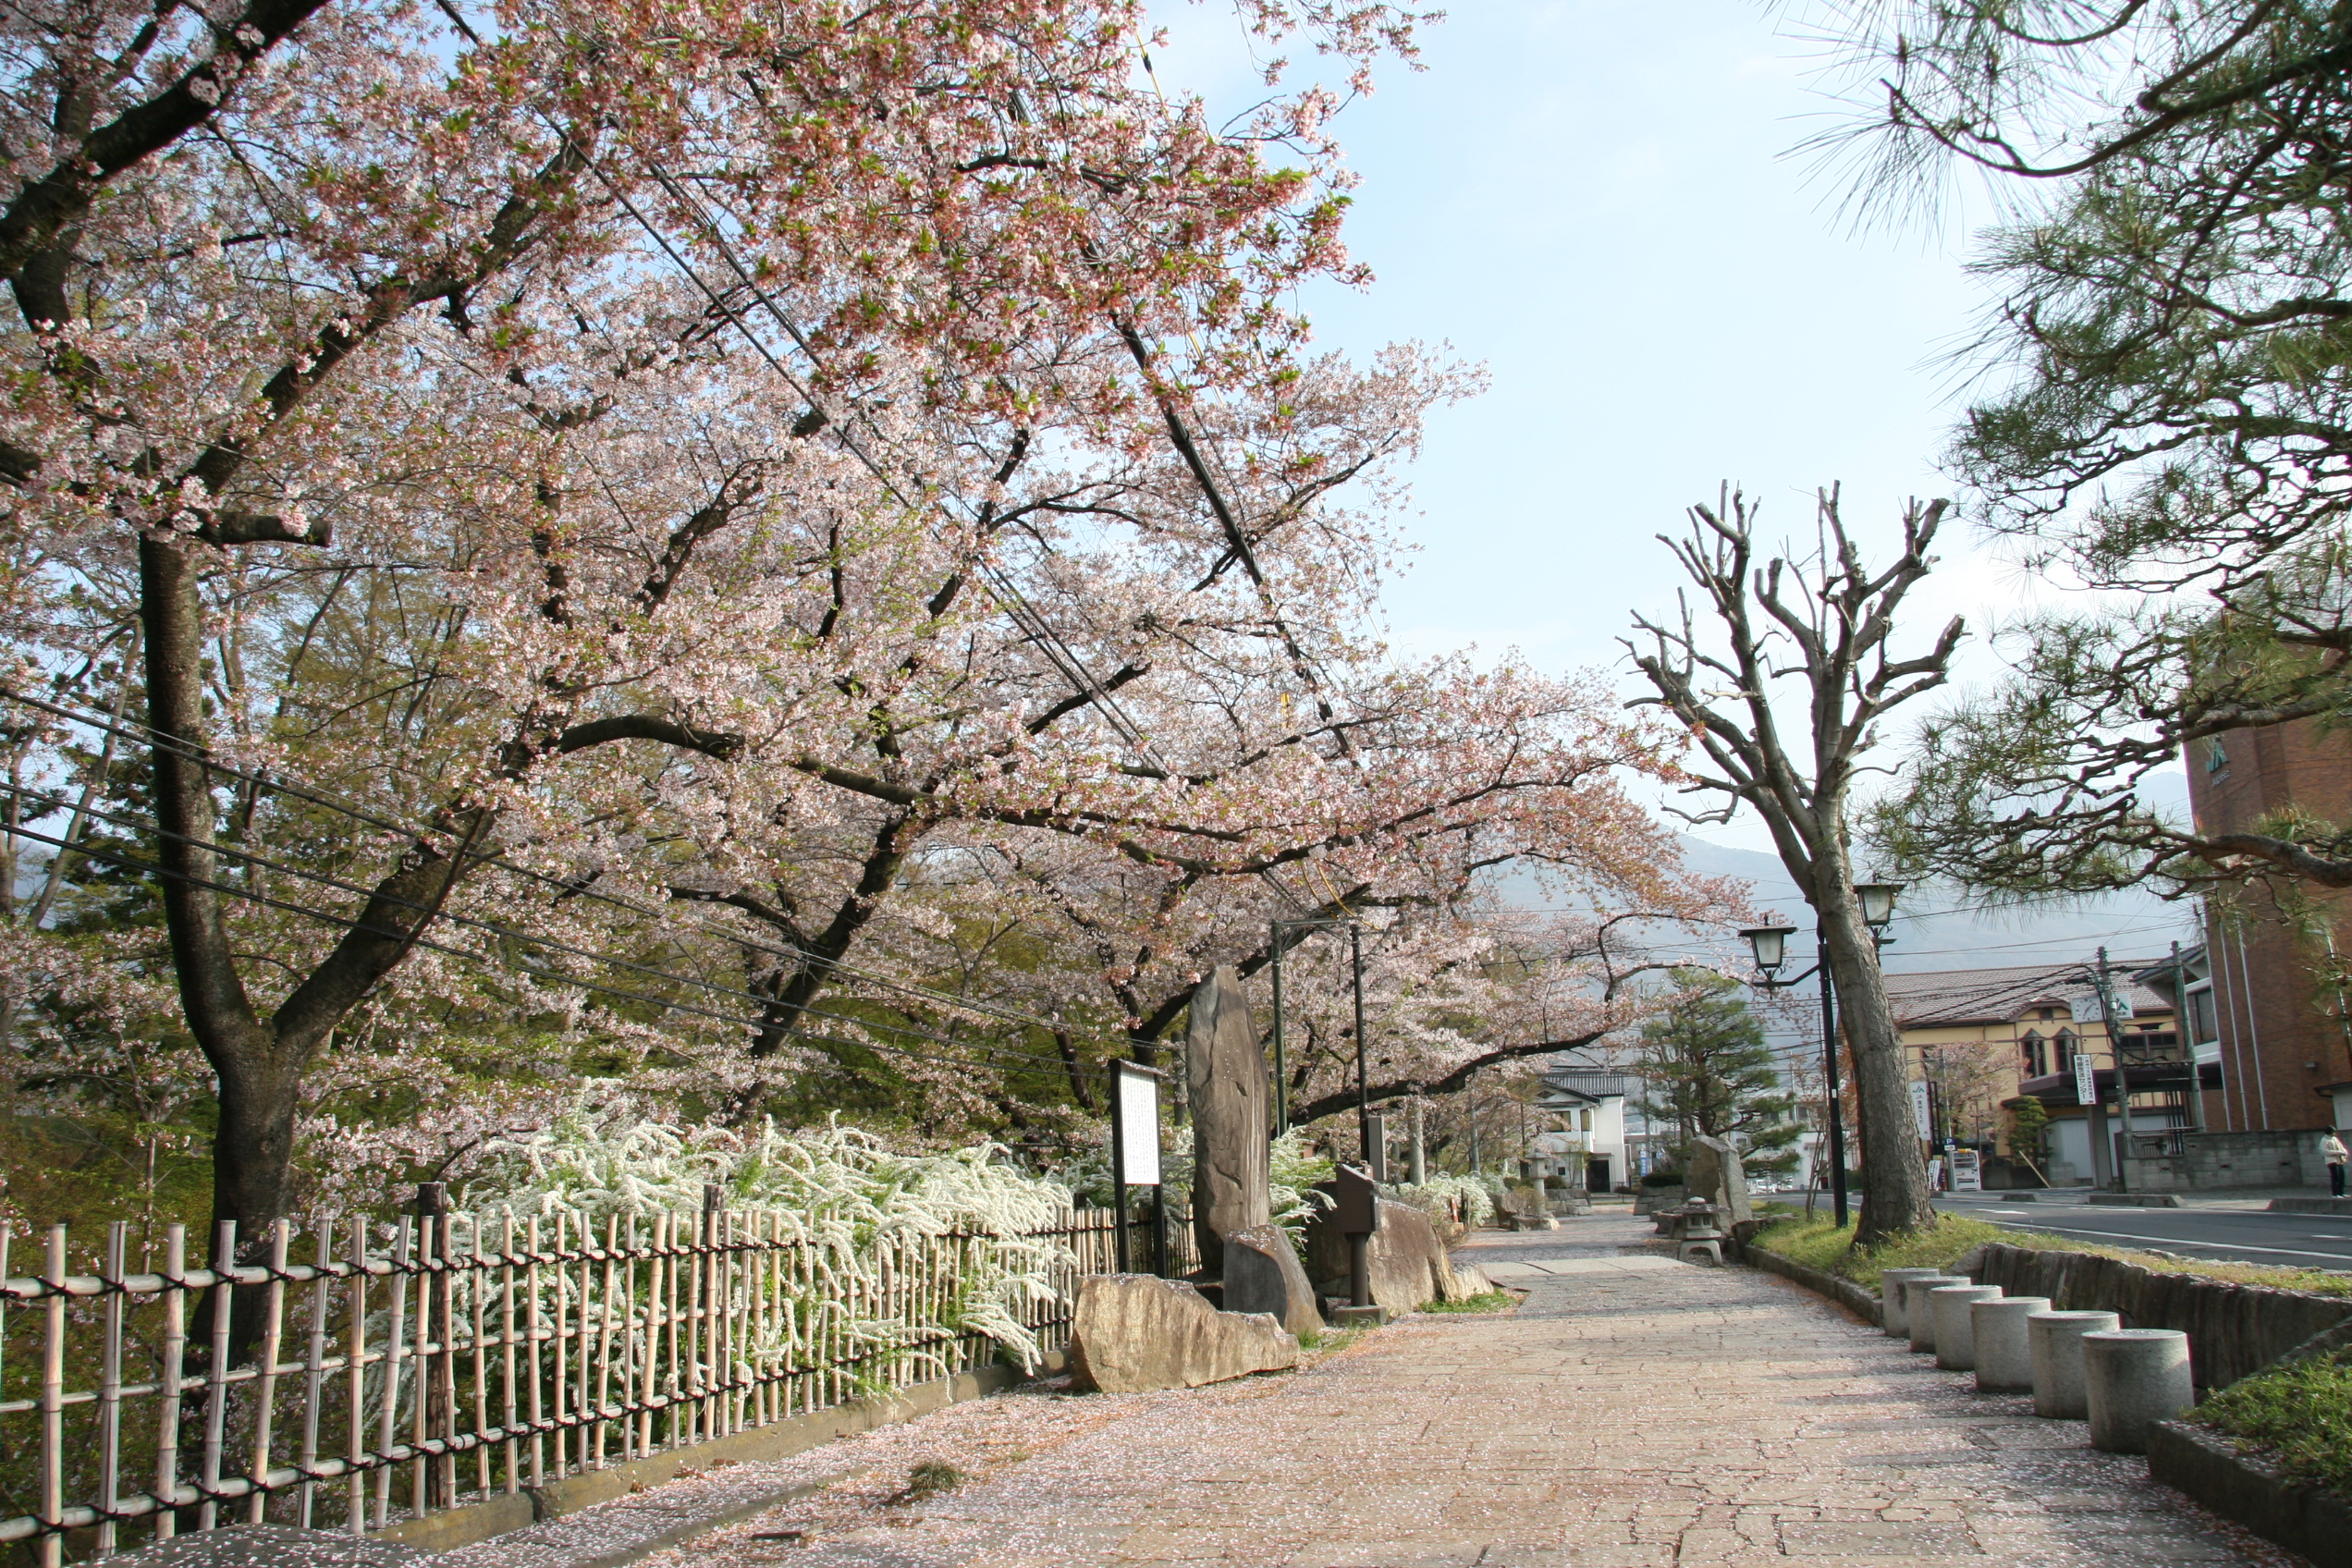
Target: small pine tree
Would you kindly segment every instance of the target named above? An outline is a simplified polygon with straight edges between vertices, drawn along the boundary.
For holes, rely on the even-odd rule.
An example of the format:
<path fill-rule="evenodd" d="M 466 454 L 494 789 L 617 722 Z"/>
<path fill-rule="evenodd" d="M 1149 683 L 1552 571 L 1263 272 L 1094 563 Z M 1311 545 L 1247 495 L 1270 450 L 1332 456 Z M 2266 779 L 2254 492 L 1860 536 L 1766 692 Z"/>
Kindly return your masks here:
<path fill-rule="evenodd" d="M 2022 1096 L 2006 1103 L 2010 1118 L 2010 1145 L 2012 1152 L 2038 1168 L 2042 1161 L 2050 1120 L 2046 1109 L 2040 1100 L 2031 1096 Z"/>
<path fill-rule="evenodd" d="M 1737 992 L 1738 983 L 1705 971 L 1676 970 L 1672 977 L 1680 993 L 1642 1031 L 1641 1070 L 1646 1090 L 1636 1104 L 1652 1121 L 1676 1124 L 1686 1139 L 1703 1135 L 1721 1138 L 1739 1147 L 1746 1169 L 1784 1174 L 1794 1170 L 1798 1158 L 1795 1145 L 1805 1129 L 1794 1117 L 1796 1096 L 1766 1043 L 1762 1025 Z"/>

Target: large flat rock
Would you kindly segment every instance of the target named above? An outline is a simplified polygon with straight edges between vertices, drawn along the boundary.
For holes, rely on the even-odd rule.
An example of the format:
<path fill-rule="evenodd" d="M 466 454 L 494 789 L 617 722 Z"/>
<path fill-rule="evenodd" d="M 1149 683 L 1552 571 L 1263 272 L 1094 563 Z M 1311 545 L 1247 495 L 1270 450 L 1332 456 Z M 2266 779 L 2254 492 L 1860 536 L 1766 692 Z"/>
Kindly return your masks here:
<path fill-rule="evenodd" d="M 1205 1385 L 1255 1373 L 1295 1367 L 1301 1355 L 1298 1339 L 1264 1313 L 1219 1312 L 1189 1283 L 1145 1275 L 1093 1275 L 1081 1280 L 1073 1315 L 1071 1352 L 1074 1387 L 1115 1393 Z"/>

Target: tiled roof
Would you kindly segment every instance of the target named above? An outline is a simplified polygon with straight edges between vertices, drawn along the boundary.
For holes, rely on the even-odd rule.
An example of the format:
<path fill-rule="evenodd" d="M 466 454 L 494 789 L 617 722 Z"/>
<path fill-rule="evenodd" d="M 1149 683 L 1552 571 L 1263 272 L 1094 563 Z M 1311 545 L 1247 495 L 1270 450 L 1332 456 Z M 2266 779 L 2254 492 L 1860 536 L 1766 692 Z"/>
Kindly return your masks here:
<path fill-rule="evenodd" d="M 2089 963 L 1985 968 L 1921 973 L 1888 974 L 1883 979 L 1898 1026 L 2010 1022 L 2039 1006 L 2065 1005 L 2077 1018 L 2095 1013 L 2095 986 Z M 2162 994 L 2130 977 L 2133 971 L 2149 967 L 2148 961 L 2111 962 L 2111 982 L 2118 997 L 2134 1013 L 2171 1011 L 2172 1004 Z"/>
<path fill-rule="evenodd" d="M 1574 1070 L 1562 1071 L 1556 1070 L 1542 1073 L 1541 1083 L 1547 1091 L 1562 1091 L 1593 1098 L 1626 1096 L 1629 1091 L 1623 1075 Z"/>

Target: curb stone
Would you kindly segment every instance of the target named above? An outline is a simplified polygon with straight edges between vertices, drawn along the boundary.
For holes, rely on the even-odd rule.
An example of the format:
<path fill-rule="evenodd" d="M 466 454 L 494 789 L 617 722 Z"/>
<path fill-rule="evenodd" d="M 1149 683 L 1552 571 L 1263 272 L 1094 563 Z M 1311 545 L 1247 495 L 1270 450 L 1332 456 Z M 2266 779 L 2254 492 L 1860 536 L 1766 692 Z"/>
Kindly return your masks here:
<path fill-rule="evenodd" d="M 442 1554 L 643 1495 L 688 1471 L 787 1458 L 848 1437 L 905 1421 L 1067 1369 L 1066 1352 L 1046 1352 L 1033 1375 L 998 1365 L 913 1386 L 888 1395 L 871 1397 L 566 1478 L 546 1486 L 405 1522 L 364 1538 Z M 668 1528 L 684 1533 L 651 1545 L 579 1560 L 570 1568 L 616 1568 L 739 1517 L 732 1500 Z M 741 1500 L 753 1513 L 807 1494 L 806 1482 Z"/>
<path fill-rule="evenodd" d="M 2241 1452 L 2226 1439 L 2187 1422 L 2156 1423 L 2150 1430 L 2148 1456 L 2150 1476 L 2267 1540 L 2308 1558 L 2318 1568 L 2352 1568 L 2352 1503 L 2292 1480 L 2263 1462 Z M 1747 1261 L 1850 1308 L 1874 1324 L 1879 1320 L 1879 1303 L 1859 1286 L 1753 1245 L 1746 1249 Z M 1981 1249 L 1955 1264 L 1953 1272 L 1976 1276 L 1982 1266 Z M 2352 1339 L 2352 1323 L 2320 1339 Z M 2299 1358 L 2293 1352 L 2282 1361 Z"/>
<path fill-rule="evenodd" d="M 2319 1568 L 2352 1568 L 2352 1504 L 2287 1477 L 2262 1461 L 2242 1453 L 2227 1439 L 2187 1422 L 2156 1423 L 2150 1430 L 2149 1455 L 2150 1476 L 2273 1543 L 2303 1555 Z"/>
<path fill-rule="evenodd" d="M 1747 1263 L 1786 1279 L 1852 1311 L 1874 1328 L 1880 1325 L 1880 1304 L 1877 1296 L 1861 1285 L 1804 1266 L 1783 1256 L 1751 1244 L 1744 1250 Z"/>

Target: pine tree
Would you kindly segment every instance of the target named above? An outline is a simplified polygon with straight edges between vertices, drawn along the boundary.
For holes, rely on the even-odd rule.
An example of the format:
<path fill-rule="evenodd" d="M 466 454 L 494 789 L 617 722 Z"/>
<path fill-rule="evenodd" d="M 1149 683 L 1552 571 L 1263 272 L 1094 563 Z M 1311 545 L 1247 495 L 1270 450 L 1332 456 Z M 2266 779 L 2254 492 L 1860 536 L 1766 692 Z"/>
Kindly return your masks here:
<path fill-rule="evenodd" d="M 1637 1106 L 1654 1122 L 1671 1122 L 1680 1129 L 1684 1143 L 1701 1135 L 1721 1138 L 1740 1148 L 1747 1170 L 1782 1173 L 1793 1170 L 1798 1158 L 1794 1145 L 1805 1128 L 1793 1118 L 1796 1098 L 1765 1041 L 1763 1027 L 1738 992 L 1738 983 L 1704 971 L 1678 970 L 1672 975 L 1681 994 L 1643 1029 L 1641 1064 L 1645 1088 Z"/>

